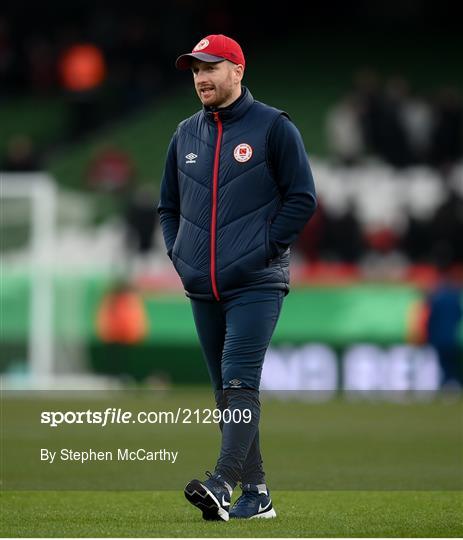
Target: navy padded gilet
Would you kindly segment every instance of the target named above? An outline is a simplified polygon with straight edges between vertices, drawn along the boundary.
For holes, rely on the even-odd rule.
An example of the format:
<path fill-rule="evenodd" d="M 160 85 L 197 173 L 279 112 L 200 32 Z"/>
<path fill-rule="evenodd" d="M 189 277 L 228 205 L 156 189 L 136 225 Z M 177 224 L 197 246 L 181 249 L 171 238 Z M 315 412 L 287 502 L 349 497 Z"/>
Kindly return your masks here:
<path fill-rule="evenodd" d="M 273 123 L 284 112 L 254 100 L 248 89 L 236 107 L 223 115 L 218 174 L 215 239 L 215 256 L 211 262 L 211 241 L 214 163 L 218 133 L 218 123 L 214 120 L 213 113 L 202 110 L 180 123 L 177 129 L 177 148 L 178 182 L 180 202 L 180 220 L 178 233 L 172 251 L 173 263 L 183 283 L 187 296 L 200 299 L 214 299 L 211 273 L 214 271 L 218 294 L 224 298 L 243 288 L 273 288 L 289 291 L 289 249 L 278 258 L 270 260 L 269 229 L 271 221 L 281 207 L 281 197 L 267 161 L 267 138 Z M 252 156 L 246 162 L 235 159 L 234 153 L 239 144 L 248 144 L 252 149 Z"/>

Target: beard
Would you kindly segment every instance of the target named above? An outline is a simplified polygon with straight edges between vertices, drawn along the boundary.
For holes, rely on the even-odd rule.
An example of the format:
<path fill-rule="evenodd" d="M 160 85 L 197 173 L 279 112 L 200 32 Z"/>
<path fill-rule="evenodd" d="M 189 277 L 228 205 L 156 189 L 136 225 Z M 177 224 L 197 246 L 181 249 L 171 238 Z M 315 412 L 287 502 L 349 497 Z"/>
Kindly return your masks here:
<path fill-rule="evenodd" d="M 204 106 L 213 107 L 219 107 L 230 99 L 232 95 L 232 90 L 230 89 L 219 88 L 215 85 L 211 85 L 209 86 L 204 86 L 203 89 L 197 89 L 197 93 L 201 101 Z"/>

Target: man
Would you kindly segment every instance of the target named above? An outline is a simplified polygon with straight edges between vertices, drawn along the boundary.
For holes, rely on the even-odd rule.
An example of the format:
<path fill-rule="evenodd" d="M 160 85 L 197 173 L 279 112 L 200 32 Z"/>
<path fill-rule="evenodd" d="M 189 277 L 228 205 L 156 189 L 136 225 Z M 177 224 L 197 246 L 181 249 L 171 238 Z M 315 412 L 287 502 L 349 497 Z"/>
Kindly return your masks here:
<path fill-rule="evenodd" d="M 265 480 L 259 445 L 259 384 L 265 354 L 280 313 L 283 298 L 289 291 L 289 247 L 315 211 L 316 201 L 313 179 L 300 134 L 286 113 L 254 100 L 249 90 L 241 84 L 245 67 L 245 59 L 240 44 L 225 35 L 209 35 L 200 41 L 191 52 L 178 57 L 175 66 L 180 69 L 191 69 L 197 94 L 203 106 L 202 110 L 179 124 L 169 146 L 158 209 L 167 251 L 191 301 L 194 319 L 214 390 L 217 407 L 221 410 L 229 409 L 232 422 L 219 422 L 222 433 L 221 451 L 214 471 L 205 481 L 193 480 L 185 487 L 185 497 L 203 512 L 204 519 L 226 521 L 230 518 L 270 518 L 276 515 Z M 230 510 L 232 491 L 241 480 L 242 494 Z"/>

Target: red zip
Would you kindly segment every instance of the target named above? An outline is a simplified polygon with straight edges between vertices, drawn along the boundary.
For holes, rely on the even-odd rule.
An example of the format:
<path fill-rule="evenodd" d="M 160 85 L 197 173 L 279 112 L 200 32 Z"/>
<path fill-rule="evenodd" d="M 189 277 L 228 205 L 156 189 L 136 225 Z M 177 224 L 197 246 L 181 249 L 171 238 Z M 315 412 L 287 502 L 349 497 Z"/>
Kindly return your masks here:
<path fill-rule="evenodd" d="M 213 294 L 218 302 L 220 298 L 218 291 L 216 279 L 216 238 L 217 216 L 217 204 L 218 182 L 219 160 L 222 135 L 222 124 L 218 112 L 214 112 L 214 121 L 217 122 L 218 133 L 216 143 L 214 160 L 213 175 L 212 209 L 211 224 L 210 262 L 210 271 Z"/>

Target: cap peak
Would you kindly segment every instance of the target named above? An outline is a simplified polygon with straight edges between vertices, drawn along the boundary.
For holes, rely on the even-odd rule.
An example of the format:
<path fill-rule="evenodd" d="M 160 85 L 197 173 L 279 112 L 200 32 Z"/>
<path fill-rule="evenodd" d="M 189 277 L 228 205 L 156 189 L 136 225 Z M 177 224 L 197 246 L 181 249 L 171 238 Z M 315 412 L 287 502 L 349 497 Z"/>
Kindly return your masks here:
<path fill-rule="evenodd" d="M 186 53 L 178 57 L 175 64 L 178 69 L 189 69 L 194 58 L 207 62 L 219 62 L 224 60 L 228 60 L 235 64 L 242 64 L 245 68 L 245 58 L 241 47 L 237 41 L 223 34 L 212 34 L 202 38 L 194 47 L 190 53 Z"/>

